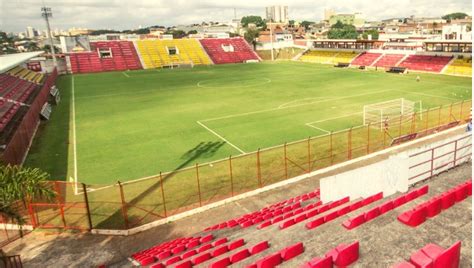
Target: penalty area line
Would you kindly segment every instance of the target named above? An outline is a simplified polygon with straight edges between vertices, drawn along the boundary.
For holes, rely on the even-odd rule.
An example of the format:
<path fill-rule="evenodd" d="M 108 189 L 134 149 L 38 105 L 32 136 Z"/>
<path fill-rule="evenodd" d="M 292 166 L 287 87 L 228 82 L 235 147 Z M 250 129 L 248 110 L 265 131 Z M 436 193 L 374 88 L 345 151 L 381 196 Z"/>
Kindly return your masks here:
<path fill-rule="evenodd" d="M 239 152 L 243 154 L 247 153 L 235 145 L 230 142 L 226 139 L 211 129 L 199 121 L 196 121 L 198 124 L 216 136 L 220 139 L 222 140 L 231 146 L 235 149 L 239 151 Z"/>
<path fill-rule="evenodd" d="M 331 132 L 321 128 L 314 126 L 310 123 L 306 123 L 305 125 L 312 128 L 319 130 L 326 133 L 326 134 L 330 134 Z"/>

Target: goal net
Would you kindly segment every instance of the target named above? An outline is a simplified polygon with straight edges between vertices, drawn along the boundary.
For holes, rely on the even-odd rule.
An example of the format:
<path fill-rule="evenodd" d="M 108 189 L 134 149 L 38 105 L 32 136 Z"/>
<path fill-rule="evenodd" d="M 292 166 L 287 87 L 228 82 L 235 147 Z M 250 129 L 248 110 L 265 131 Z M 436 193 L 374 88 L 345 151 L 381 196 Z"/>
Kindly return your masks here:
<path fill-rule="evenodd" d="M 412 101 L 402 98 L 398 99 L 365 105 L 363 108 L 363 119 L 364 125 L 371 124 L 375 127 L 380 126 L 380 128 L 383 128 L 385 124 L 389 124 L 394 121 L 397 122 L 401 121 L 404 122 L 412 120 L 414 113 L 422 110 L 422 101 Z"/>

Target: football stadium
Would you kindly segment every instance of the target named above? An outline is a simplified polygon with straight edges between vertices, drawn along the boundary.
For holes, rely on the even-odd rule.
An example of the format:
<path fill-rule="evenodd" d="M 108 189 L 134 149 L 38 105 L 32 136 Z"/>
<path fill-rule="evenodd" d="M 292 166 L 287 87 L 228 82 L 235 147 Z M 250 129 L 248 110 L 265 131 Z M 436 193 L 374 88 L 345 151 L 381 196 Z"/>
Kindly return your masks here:
<path fill-rule="evenodd" d="M 245 15 L 226 24 L 215 22 L 168 27 L 155 26 L 131 31 L 72 29 L 63 33 L 51 31 L 49 21 L 55 23 L 50 7 L 40 7 L 48 28 L 43 36 L 30 26 L 25 33 L 1 35 L 3 44 L 0 54 L 0 175 L 0 263 L 6 267 L 399 267 L 472 267 L 472 40 L 472 16 L 458 12 L 437 18 L 411 17 L 373 21 L 360 18 L 361 14 L 340 14 L 325 9 L 325 19 L 317 22 L 288 20 L 288 6 L 267 6 L 265 19 Z"/>

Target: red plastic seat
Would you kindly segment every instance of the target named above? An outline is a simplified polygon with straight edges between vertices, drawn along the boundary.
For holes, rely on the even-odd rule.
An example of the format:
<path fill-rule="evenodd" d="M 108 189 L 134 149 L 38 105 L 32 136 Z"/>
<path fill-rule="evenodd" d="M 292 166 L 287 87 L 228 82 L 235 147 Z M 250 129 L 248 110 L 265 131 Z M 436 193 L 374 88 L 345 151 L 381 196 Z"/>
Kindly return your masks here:
<path fill-rule="evenodd" d="M 253 256 L 254 255 L 263 251 L 269 248 L 269 244 L 268 241 L 263 241 L 255 245 L 250 248 L 250 252 Z"/>
<path fill-rule="evenodd" d="M 285 261 L 287 261 L 303 253 L 304 251 L 304 247 L 302 242 L 299 242 L 284 249 L 280 251 L 282 259 Z"/>
<path fill-rule="evenodd" d="M 174 248 L 173 248 L 171 252 L 174 254 L 180 253 L 181 252 L 185 250 L 187 248 L 183 245 L 179 246 L 178 246 Z"/>
<path fill-rule="evenodd" d="M 426 206 L 421 206 L 423 207 L 418 207 L 414 209 L 405 212 L 399 215 L 397 218 L 399 221 L 409 226 L 414 227 L 415 227 L 423 223 L 426 219 L 427 211 Z"/>
<path fill-rule="evenodd" d="M 433 260 L 429 257 L 426 255 L 420 250 L 412 254 L 410 258 L 410 262 L 414 264 L 416 268 L 433 268 Z"/>
<path fill-rule="evenodd" d="M 207 244 L 202 246 L 196 251 L 199 253 L 201 253 L 211 248 L 212 248 L 214 247 L 210 244 Z"/>
<path fill-rule="evenodd" d="M 201 255 L 196 257 L 192 260 L 192 263 L 195 265 L 197 265 L 206 261 L 212 258 L 211 254 L 209 253 L 205 253 Z"/>
<path fill-rule="evenodd" d="M 338 217 L 339 216 L 337 211 L 334 211 L 324 216 L 324 221 L 327 222 L 328 222 Z"/>
<path fill-rule="evenodd" d="M 154 257 L 150 256 L 148 257 L 146 257 L 140 260 L 139 263 L 143 266 L 144 266 L 154 263 L 155 261 Z"/>
<path fill-rule="evenodd" d="M 171 257 L 171 252 L 169 251 L 165 251 L 160 253 L 156 256 L 159 261 L 160 259 L 160 261 L 165 259 L 169 257 L 170 255 Z"/>
<path fill-rule="evenodd" d="M 183 254 L 182 255 L 182 259 L 184 259 L 192 256 L 197 254 L 197 251 L 196 250 L 193 250 L 186 252 Z"/>
<path fill-rule="evenodd" d="M 458 268 L 459 266 L 460 255 L 461 245 L 461 241 L 458 241 L 446 250 L 438 245 L 432 244 L 428 244 L 420 250 L 427 256 L 433 260 L 433 268 Z"/>
<path fill-rule="evenodd" d="M 337 211 L 338 215 L 338 216 L 342 216 L 350 212 L 351 210 L 350 211 L 350 206 L 346 206 L 342 208 Z"/>
<path fill-rule="evenodd" d="M 361 214 L 357 216 L 349 219 L 343 222 L 342 224 L 345 228 L 350 230 L 366 222 L 365 218 L 365 214 Z"/>
<path fill-rule="evenodd" d="M 306 225 L 305 225 L 307 229 L 313 229 L 325 223 L 324 218 L 325 217 L 321 217 L 319 218 L 318 218 L 312 221 L 306 223 Z"/>
<path fill-rule="evenodd" d="M 413 190 L 409 192 L 405 195 L 406 197 L 407 202 L 411 201 L 417 198 L 418 196 L 418 192 L 417 190 Z"/>
<path fill-rule="evenodd" d="M 394 209 L 394 205 L 392 200 L 388 200 L 390 201 L 387 201 L 379 206 L 380 212 L 380 214 L 383 214 L 393 209 Z"/>
<path fill-rule="evenodd" d="M 231 261 L 230 261 L 229 257 L 227 257 L 217 261 L 210 264 L 210 268 L 223 268 L 227 267 L 231 265 Z"/>
<path fill-rule="evenodd" d="M 217 248 L 211 252 L 212 257 L 216 257 L 225 253 L 229 251 L 229 250 L 228 246 L 224 245 L 225 246 L 220 246 L 222 247 Z"/>
<path fill-rule="evenodd" d="M 371 209 L 364 213 L 366 222 L 371 220 L 377 217 L 381 214 L 380 209 L 379 207 L 375 207 Z"/>
<path fill-rule="evenodd" d="M 327 257 L 330 256 L 336 266 L 347 266 L 355 262 L 359 257 L 359 243 L 360 242 L 356 241 L 348 245 L 342 244 L 338 245 L 337 247 L 326 254 Z"/>
<path fill-rule="evenodd" d="M 245 244 L 244 239 L 240 239 L 235 241 L 231 243 L 230 243 L 228 248 L 230 251 L 242 246 Z"/>
<path fill-rule="evenodd" d="M 151 265 L 150 268 L 165 268 L 165 265 L 161 263 L 158 263 Z"/>
<path fill-rule="evenodd" d="M 282 263 L 282 258 L 280 252 L 277 252 L 265 257 L 262 259 L 256 262 L 256 267 L 261 268 L 273 268 L 278 265 Z"/>
<path fill-rule="evenodd" d="M 299 223 L 307 219 L 306 215 L 305 214 L 301 214 L 303 215 L 300 215 L 294 218 L 295 224 L 298 223 Z"/>
<path fill-rule="evenodd" d="M 188 261 L 183 262 L 173 267 L 178 268 L 189 268 L 193 267 L 193 266 L 192 262 L 188 260 Z"/>
<path fill-rule="evenodd" d="M 279 226 L 280 229 L 284 229 L 289 227 L 295 224 L 295 223 L 294 219 L 289 219 L 289 220 L 282 222 Z"/>
<path fill-rule="evenodd" d="M 396 208 L 403 205 L 408 202 L 407 201 L 405 195 L 402 195 L 398 197 L 393 200 L 393 202 L 394 208 Z"/>
<path fill-rule="evenodd" d="M 464 200 L 468 196 L 467 189 L 464 185 L 459 185 L 461 186 L 457 186 L 454 190 L 455 194 L 455 200 L 456 202 L 460 202 Z"/>
<path fill-rule="evenodd" d="M 363 206 L 363 201 L 361 200 L 359 201 L 358 201 L 350 205 L 350 210 L 353 211 L 357 209 L 358 209 Z"/>
<path fill-rule="evenodd" d="M 219 239 L 213 242 L 212 242 L 211 246 L 212 244 L 212 247 L 215 247 L 225 243 L 229 240 L 228 239 L 224 237 L 224 238 Z"/>
<path fill-rule="evenodd" d="M 419 196 L 421 196 L 428 193 L 429 189 L 429 187 L 430 186 L 427 185 L 423 186 L 417 189 L 418 195 Z"/>
<path fill-rule="evenodd" d="M 442 209 L 442 200 L 440 197 L 437 197 L 433 198 L 426 203 L 427 217 L 431 218 L 434 217 L 440 213 Z"/>
<path fill-rule="evenodd" d="M 314 216 L 319 214 L 319 212 L 317 208 L 315 209 L 313 209 L 307 212 L 306 215 L 307 218 L 310 218 Z"/>
<path fill-rule="evenodd" d="M 181 257 L 179 256 L 176 256 L 172 257 L 165 262 L 167 263 L 165 263 L 167 266 L 177 262 L 181 261 Z"/>
<path fill-rule="evenodd" d="M 454 205 L 456 197 L 455 196 L 455 192 L 451 191 L 447 191 L 449 192 L 446 192 L 441 195 L 442 203 L 442 210 L 450 208 L 453 204 Z"/>
<path fill-rule="evenodd" d="M 232 264 L 236 263 L 250 256 L 251 255 L 248 249 L 244 249 L 235 253 L 230 256 L 230 260 Z"/>

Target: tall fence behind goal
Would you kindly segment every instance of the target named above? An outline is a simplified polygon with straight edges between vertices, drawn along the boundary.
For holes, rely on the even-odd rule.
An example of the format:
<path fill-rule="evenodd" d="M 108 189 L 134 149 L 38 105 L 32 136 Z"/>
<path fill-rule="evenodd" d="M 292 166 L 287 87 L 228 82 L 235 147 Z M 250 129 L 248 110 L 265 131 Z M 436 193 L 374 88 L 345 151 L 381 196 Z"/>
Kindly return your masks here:
<path fill-rule="evenodd" d="M 70 228 L 87 230 L 94 229 L 128 229 L 139 226 L 236 195 L 317 170 L 378 151 L 388 147 L 424 136 L 467 122 L 470 118 L 471 100 L 451 104 L 421 111 L 415 109 L 416 105 L 404 100 L 394 110 L 389 124 L 383 125 L 383 131 L 380 131 L 380 118 L 388 114 L 386 105 L 381 117 L 379 108 L 378 122 L 373 115 L 366 124 L 335 132 L 257 151 L 204 164 L 197 163 L 190 167 L 149 177 L 141 180 L 105 185 L 90 185 L 60 182 L 49 182 L 58 195 L 54 201 L 46 203 L 37 200 L 27 205 L 25 216 L 34 227 L 51 228 Z M 463 155 L 462 151 L 454 150 L 457 159 L 471 156 Z M 459 149 L 466 145 L 459 143 L 455 147 Z M 395 116 L 397 110 L 399 115 Z"/>
<path fill-rule="evenodd" d="M 411 118 L 416 112 L 420 117 L 422 114 L 422 101 L 412 101 L 402 98 L 398 99 L 387 101 L 366 105 L 363 108 L 363 125 L 372 124 L 375 126 L 379 125 L 382 130 L 385 125 L 390 124 L 397 120 L 401 119 L 403 121 L 411 120 Z"/>

